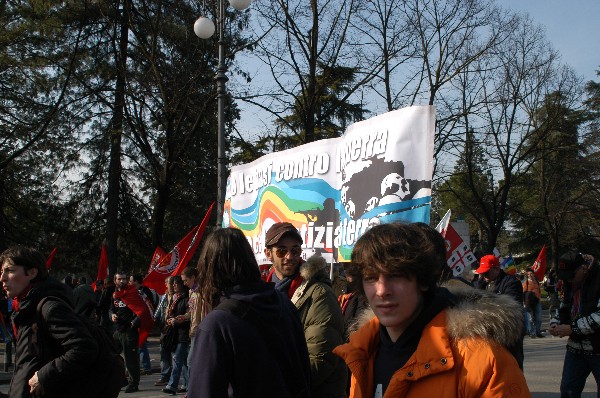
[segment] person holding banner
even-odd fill
[[[289,221],[272,224],[265,237],[265,255],[274,264],[266,281],[275,282],[275,288],[287,295],[298,310],[303,325],[310,358],[311,370],[311,397],[346,397],[347,370],[343,362],[332,353],[333,348],[344,342],[344,321],[336,296],[331,287],[331,282],[326,270],[327,264],[323,257],[314,256],[303,262],[301,257],[303,240],[297,229]]]
[[[351,254],[352,265],[347,272],[355,277],[360,294],[365,295],[375,316],[350,336],[350,342],[338,347],[333,351],[345,360],[352,373],[350,398],[385,397],[421,398],[426,397],[499,397],[531,397],[524,376],[515,359],[505,347],[517,341],[523,323],[521,305],[508,298],[467,287],[451,291],[437,285],[440,275],[447,263],[438,246],[431,238],[432,234],[425,231],[423,225],[391,223],[374,226],[359,238]]]

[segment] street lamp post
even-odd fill
[[[222,225],[226,183],[226,166],[225,143],[225,103],[226,97],[227,67],[224,59],[225,55],[224,40],[225,6],[224,0],[219,0],[219,8],[217,22],[218,36],[218,66],[215,78],[217,85],[218,122],[217,173],[217,219],[216,224],[219,228]],[[197,36],[203,39],[208,39],[214,34],[215,26],[211,20],[205,17],[199,17],[194,24],[194,31]],[[248,8],[252,0],[227,0],[235,9],[240,11]]]

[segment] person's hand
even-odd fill
[[[571,326],[569,325],[564,324],[560,325],[551,325],[549,329],[550,334],[554,336],[563,337],[569,336],[572,332]]]
[[[117,321],[117,316],[116,314],[112,314],[111,319],[113,323],[116,323]]]
[[[30,394],[35,395],[43,395],[44,391],[42,386],[39,382],[38,378],[38,374],[39,373],[35,372],[31,379],[29,379],[28,383],[30,387]]]

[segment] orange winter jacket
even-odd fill
[[[523,319],[513,310],[520,311],[520,306],[497,295],[493,297],[482,294],[488,298],[483,309],[505,305],[510,307],[512,314],[505,325],[498,325],[494,323],[505,321],[492,316],[479,325],[470,325],[487,314],[468,304],[467,307],[461,305],[441,311],[424,329],[416,350],[404,366],[395,372],[384,394],[384,398],[424,397],[451,398],[531,397],[523,374],[514,358],[499,341],[509,343],[519,332],[514,323]],[[377,318],[374,318],[350,336],[349,343],[336,347],[334,352],[345,360],[352,373],[350,398],[374,398],[373,374],[374,360],[379,346],[380,324]],[[505,329],[494,330],[500,326],[516,329],[515,333]],[[478,296],[482,291],[471,290]]]

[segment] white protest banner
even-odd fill
[[[223,227],[232,226],[242,230],[251,244],[259,264],[268,262],[264,253],[264,236],[272,224],[283,221],[291,222],[304,238],[303,258],[319,253],[329,261],[348,262],[355,242],[370,226],[397,221],[429,223],[435,117],[435,109],[431,106],[415,106],[394,111],[350,125],[343,137],[314,142],[291,149],[266,155],[251,163],[233,167],[227,182],[227,190],[223,214]]]

